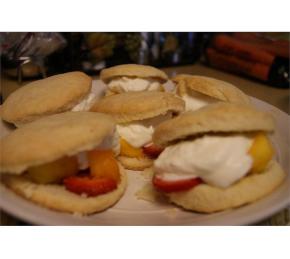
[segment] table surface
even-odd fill
[[[290,114],[289,105],[289,89],[282,89],[273,87],[259,82],[244,78],[205,66],[201,64],[197,64],[193,65],[165,68],[161,69],[164,71],[171,77],[177,74],[187,74],[202,75],[212,77],[232,83],[247,94],[262,100],[272,105],[289,114]],[[290,224],[290,208],[283,210],[270,218],[263,221],[258,224],[260,225],[285,225]],[[16,80],[9,79],[3,76],[1,78],[1,85],[0,85],[4,101],[8,95],[20,87]],[[9,215],[4,212],[0,212],[0,225],[25,225],[25,223],[20,221]],[[26,81],[21,84],[24,85],[31,81]],[[95,79],[99,78],[96,75]]]

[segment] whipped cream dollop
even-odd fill
[[[154,130],[153,126],[147,126],[137,123],[131,123],[129,124],[121,125],[117,125],[117,129],[121,137],[127,141],[130,145],[136,148],[139,148],[151,142],[152,140],[152,133],[153,135]]]
[[[218,101],[218,99],[212,97],[195,91],[190,91],[190,94],[186,94],[182,96],[182,98],[185,102],[185,111],[194,110],[196,110],[208,105],[212,103],[214,103]]]
[[[161,84],[157,81],[153,79],[147,78],[135,78],[123,77],[119,77],[112,80],[108,83],[108,87],[111,91],[119,93],[133,91],[156,91],[160,89],[161,88]]]
[[[96,93],[92,92],[89,93],[89,94],[76,105],[70,110],[73,111],[89,111],[90,109],[93,105],[97,96]]]
[[[247,153],[253,142],[252,138],[241,135],[235,135],[231,136],[204,136],[195,140],[189,141],[184,141],[168,147],[165,149],[154,163],[154,169],[156,174],[169,181],[174,180],[188,179],[197,177],[201,178],[204,182],[217,187],[226,188],[246,175],[251,168],[253,163],[252,157]]]
[[[114,153],[116,157],[117,156],[120,154],[120,148],[119,135],[117,131],[118,130],[114,130],[113,134],[109,135],[105,138],[103,140],[94,150],[113,150]],[[80,170],[84,170],[88,168],[89,166],[89,164],[86,151],[85,151],[78,153],[77,156],[79,168]]]
[[[117,125],[117,130],[121,138],[125,139],[128,143],[134,147],[139,148],[143,146],[152,142],[152,136],[154,131],[154,127],[161,123],[162,122],[171,118],[173,113],[169,112],[168,113],[151,118],[140,121],[135,121],[131,123],[129,123]]]

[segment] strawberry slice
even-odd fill
[[[164,149],[165,148],[162,148],[152,143],[150,144],[149,144],[143,147],[143,152],[148,156],[152,158],[157,158]]]
[[[77,194],[82,194],[84,193],[90,197],[92,197],[109,192],[117,188],[117,183],[115,180],[107,178],[96,178],[84,177],[76,176],[72,176],[67,178],[66,177],[63,181],[64,185],[65,185],[66,189]]]
[[[160,191],[167,192],[173,192],[184,191],[192,188],[196,186],[197,185],[202,183],[202,180],[199,178],[186,179],[182,180],[171,181],[165,180],[160,177],[156,176],[154,176],[152,180],[152,182],[155,188]]]

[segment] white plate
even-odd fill
[[[128,171],[129,178],[127,191],[118,203],[113,207],[101,213],[83,217],[57,212],[44,208],[38,206],[26,200],[15,194],[0,183],[0,207],[5,211],[23,220],[33,224],[46,225],[241,225],[252,224],[270,216],[287,206],[290,202],[290,195],[289,148],[290,141],[289,134],[289,116],[278,109],[258,99],[251,98],[258,109],[270,112],[274,117],[277,124],[277,128],[275,133],[271,138],[277,152],[276,158],[287,173],[287,179],[279,188],[270,195],[259,201],[249,205],[236,209],[207,215],[189,212],[184,211],[172,205],[166,204],[155,204],[141,200],[137,200],[135,193],[143,186],[144,182],[143,178],[139,172]],[[1,121],[0,128],[0,133],[1,137],[13,130]],[[105,87],[96,80],[93,87],[99,91],[103,91]]]

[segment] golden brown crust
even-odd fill
[[[107,83],[108,82],[112,79],[116,77],[126,76],[129,77],[151,78],[155,78],[161,82],[165,82],[168,80],[168,76],[162,71],[154,67],[150,66],[134,64],[123,64],[125,65],[120,65],[111,67],[106,69],[103,69],[100,74],[100,79],[103,81]]]
[[[127,169],[131,170],[135,170],[140,171],[138,170],[143,170],[152,166],[153,164],[153,160],[149,158],[143,157],[145,158],[135,158],[123,156],[119,156],[118,159],[123,166]]]
[[[123,93],[115,95],[108,96],[102,99],[93,106],[90,111],[92,111],[110,114],[119,123],[123,123],[132,121],[137,120],[141,120],[154,117],[162,114],[166,114],[168,111],[172,111],[176,113],[182,112],[185,106],[184,101],[180,98],[171,93],[163,92],[144,91],[142,92],[131,92]]]
[[[250,99],[248,96],[235,86],[227,82],[208,77],[192,75],[180,74],[171,79],[177,84],[177,94],[181,96],[185,95],[186,93],[190,93],[190,90],[196,91],[203,94],[216,98],[219,100],[227,102],[245,104],[251,104]]]
[[[114,191],[101,195],[94,197],[86,197],[67,191],[63,185],[43,184],[38,184],[34,183],[26,178],[22,176],[18,176],[6,175],[2,178],[5,185],[21,196],[27,199],[44,207],[62,212],[77,213],[85,215],[94,213],[102,211],[112,206],[121,198],[125,191],[127,184],[127,177],[125,171],[120,165],[121,180],[117,187]]]
[[[73,155],[77,153],[95,148],[107,136],[113,133],[115,129],[115,124],[113,120],[110,116],[103,114],[88,112],[67,112],[60,114],[52,115],[27,124],[22,127],[15,130],[11,133],[0,140],[1,153],[0,160],[0,172],[7,173],[20,174],[29,167],[46,163],[53,161],[67,155]]]
[[[179,116],[161,123],[155,129],[153,136],[153,142],[159,145],[164,146],[168,145],[171,142],[178,139],[183,139],[189,136],[193,136],[199,134],[225,132],[236,132],[259,131],[259,130],[266,131],[274,131],[274,121],[270,114],[257,110],[253,107],[248,105],[235,104],[231,103],[219,102],[220,103],[211,104],[195,111],[189,111],[184,113]]]
[[[215,187],[205,184],[201,184],[187,191],[168,194],[169,199],[175,204],[180,206],[188,210],[196,211],[197,212],[210,213],[238,207],[253,202],[262,198],[274,191],[283,181],[286,176],[279,164],[275,161],[271,161],[267,169],[262,174],[253,174],[243,178],[235,184],[225,189]]]
[[[44,116],[62,112],[69,110],[90,92],[92,82],[92,78],[81,72],[68,72],[70,73],[61,74],[49,77],[45,79],[35,81],[20,88],[11,94],[5,101],[2,108],[2,118],[7,121],[16,124],[21,124],[29,122]]]

